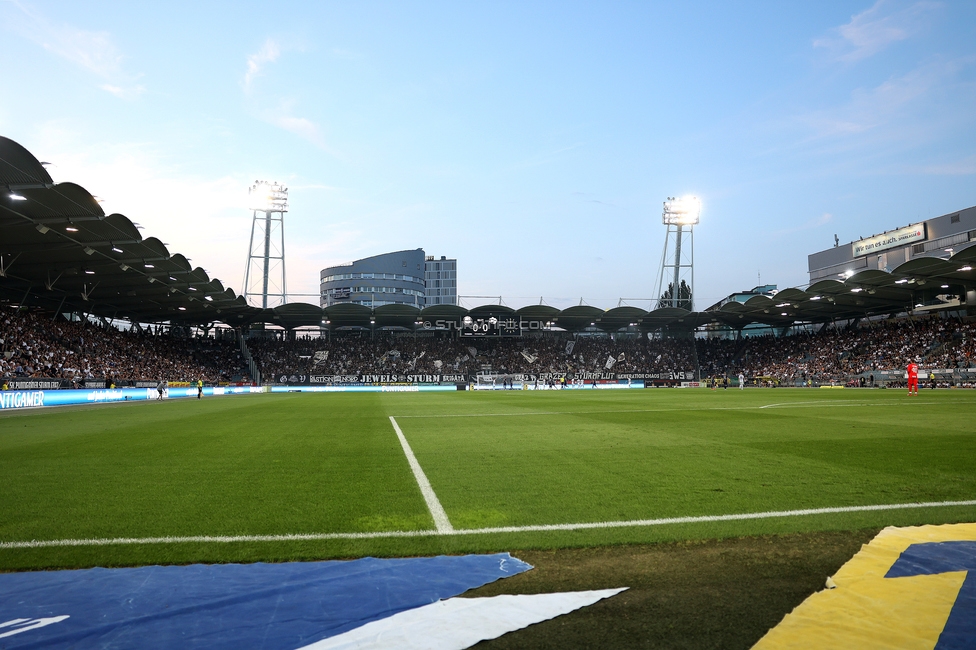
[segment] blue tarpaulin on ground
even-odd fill
[[[0,574],[0,649],[25,648],[179,648],[291,650],[409,609],[425,605],[530,569],[530,565],[504,554],[402,559],[365,558],[360,560],[277,564],[164,566]]]

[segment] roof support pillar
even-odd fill
[[[62,308],[66,299],[67,295],[65,294],[64,294],[61,301],[52,318],[52,321],[55,321],[60,314]]]

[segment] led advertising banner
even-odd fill
[[[26,408],[31,408],[77,404],[88,404],[125,401],[144,401],[157,396],[155,389],[148,389],[122,388],[124,389],[78,390],[73,389],[61,390],[39,390],[33,391],[11,390],[0,392],[0,410]]]
[[[891,231],[872,237],[859,240],[852,244],[853,256],[858,257],[919,241],[927,239],[925,223],[921,223]]]
[[[117,389],[100,389],[32,390],[28,391],[18,390],[0,391],[0,410],[86,404],[156,400],[159,396],[156,388],[119,388]],[[229,386],[227,387],[203,387],[203,396],[212,396],[269,392],[267,387],[243,386]],[[197,398],[197,387],[171,387],[164,390],[164,399],[185,398]]]

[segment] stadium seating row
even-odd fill
[[[645,337],[574,336],[566,333],[527,337],[469,339],[450,337],[334,332],[331,337],[251,337],[248,346],[266,382],[290,375],[438,374],[443,375],[509,374],[652,373],[700,373],[700,377],[743,375],[770,378],[781,384],[793,385],[807,381],[844,383],[858,377],[903,369],[911,359],[928,368],[953,369],[976,368],[976,321],[935,317],[880,321],[774,337],[652,339]],[[128,331],[0,305],[0,378],[50,378],[77,382],[92,378],[124,381],[248,381],[247,364],[233,338],[183,337]]]

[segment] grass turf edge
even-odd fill
[[[879,532],[877,528],[848,531],[831,531],[603,547],[511,551],[513,555],[533,565],[536,569],[466,593],[464,597],[484,597],[502,594],[527,594],[628,587],[627,591],[588,607],[473,646],[482,650],[497,650],[566,647],[659,648],[749,648],[808,596],[824,588],[825,581]]]

